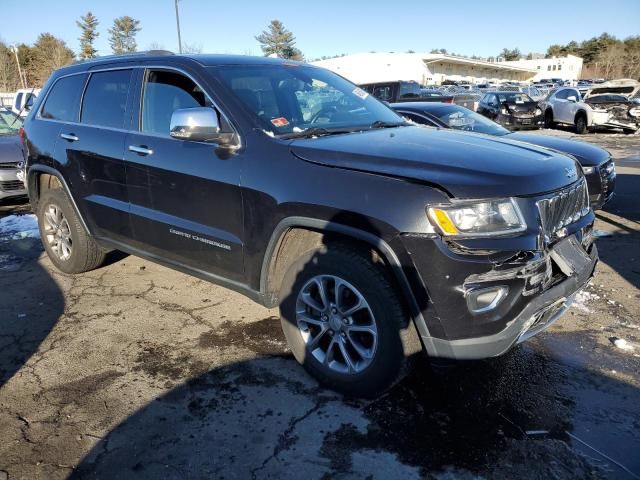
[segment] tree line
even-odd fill
[[[28,45],[23,43],[16,46],[17,52],[13,51],[11,47],[0,40],[0,91],[11,92],[23,87],[40,87],[55,69],[68,65],[77,59],[81,60],[96,57],[95,41],[100,34],[98,30],[99,21],[96,16],[89,12],[76,22],[81,32],[79,39],[80,48],[77,54],[61,39],[50,33],[41,33],[33,45]],[[122,16],[113,20],[112,26],[108,30],[110,44],[113,54],[137,51],[136,35],[140,30],[140,21],[128,16]],[[16,59],[16,53],[20,64],[20,70]]]
[[[13,91],[24,86],[42,86],[53,70],[71,63],[77,58],[81,60],[96,57],[95,41],[101,35],[98,30],[99,22],[96,16],[89,12],[75,22],[80,30],[79,47],[77,54],[62,40],[49,33],[41,33],[33,45],[19,44],[16,48],[22,71],[22,79],[19,74],[15,54],[9,46],[0,41],[0,91]],[[599,36],[579,42],[571,41],[565,45],[555,44],[549,46],[545,54],[528,53],[525,57],[518,48],[505,48],[490,60],[500,57],[507,60],[529,59],[543,57],[564,56],[571,53],[584,59],[583,77],[622,78],[640,78],[640,35],[620,40],[606,32]],[[254,37],[259,43],[264,55],[295,60],[304,60],[304,55],[296,46],[295,36],[280,20],[274,19],[261,34]],[[114,54],[137,51],[136,35],[141,29],[139,21],[128,16],[115,18],[108,31],[110,48]],[[436,54],[448,54],[478,60],[487,59],[474,55],[468,56],[449,52],[443,48],[430,50]],[[184,51],[190,53],[200,53],[200,48],[193,46],[185,46]],[[344,54],[319,57],[325,59],[346,55]],[[163,48],[155,43],[153,48]]]

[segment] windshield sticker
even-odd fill
[[[358,87],[357,87],[351,92],[355,95],[364,100],[365,99],[369,96],[369,93]]]
[[[279,117],[271,120],[271,123],[275,126],[281,128],[279,127],[284,127],[288,125],[289,125],[289,121],[285,118],[283,117]]]

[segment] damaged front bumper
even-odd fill
[[[428,335],[421,331],[422,342],[431,357],[455,359],[478,359],[499,356],[516,344],[547,328],[565,312],[573,297],[592,277],[598,257],[592,234],[592,225],[587,225],[543,251],[523,251],[497,262],[489,251],[486,255],[458,255],[445,245],[439,245],[438,250],[446,256],[434,265],[434,256],[430,255],[430,262],[422,255],[411,254],[428,290],[428,295],[432,302],[424,313]],[[450,274],[436,274],[443,267]],[[478,295],[488,297],[478,304]],[[439,239],[433,239],[433,244],[438,245]]]
[[[499,113],[496,119],[498,123],[512,130],[537,129],[544,127],[544,119],[542,114],[538,115],[521,113],[515,114],[509,114]]]
[[[592,117],[592,126],[597,127],[613,128],[627,130],[638,131],[640,128],[640,119],[629,115],[624,112],[620,112],[613,108],[608,109],[602,109],[594,110]]]

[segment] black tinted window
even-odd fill
[[[116,128],[124,128],[126,107],[132,70],[114,70],[116,71],[99,72],[91,75],[83,100],[81,121],[86,124]]]
[[[84,86],[86,75],[74,75],[62,78],[57,81],[52,88],[48,96],[41,112],[41,116],[44,118],[66,121],[77,121],[80,98]]]
[[[142,131],[152,133],[169,135],[171,117],[173,112],[178,109],[206,106],[210,106],[205,94],[192,80],[185,76],[175,72],[165,71],[149,71],[145,84],[143,98],[142,121]]]

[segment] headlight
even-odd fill
[[[585,175],[587,175],[592,174],[595,170],[595,168],[593,167],[582,167],[582,170]]]
[[[535,115],[538,116],[542,115],[542,110],[539,108],[537,108],[535,112]]]
[[[503,107],[501,110],[501,113],[505,115],[508,115],[509,113],[509,111],[507,110],[508,109]]]
[[[462,237],[484,237],[513,234],[526,230],[526,225],[519,208],[513,199],[505,199],[433,207],[428,208],[428,215],[431,222],[443,236]]]
[[[629,110],[629,115],[636,117],[640,117],[640,107],[634,107]]]

